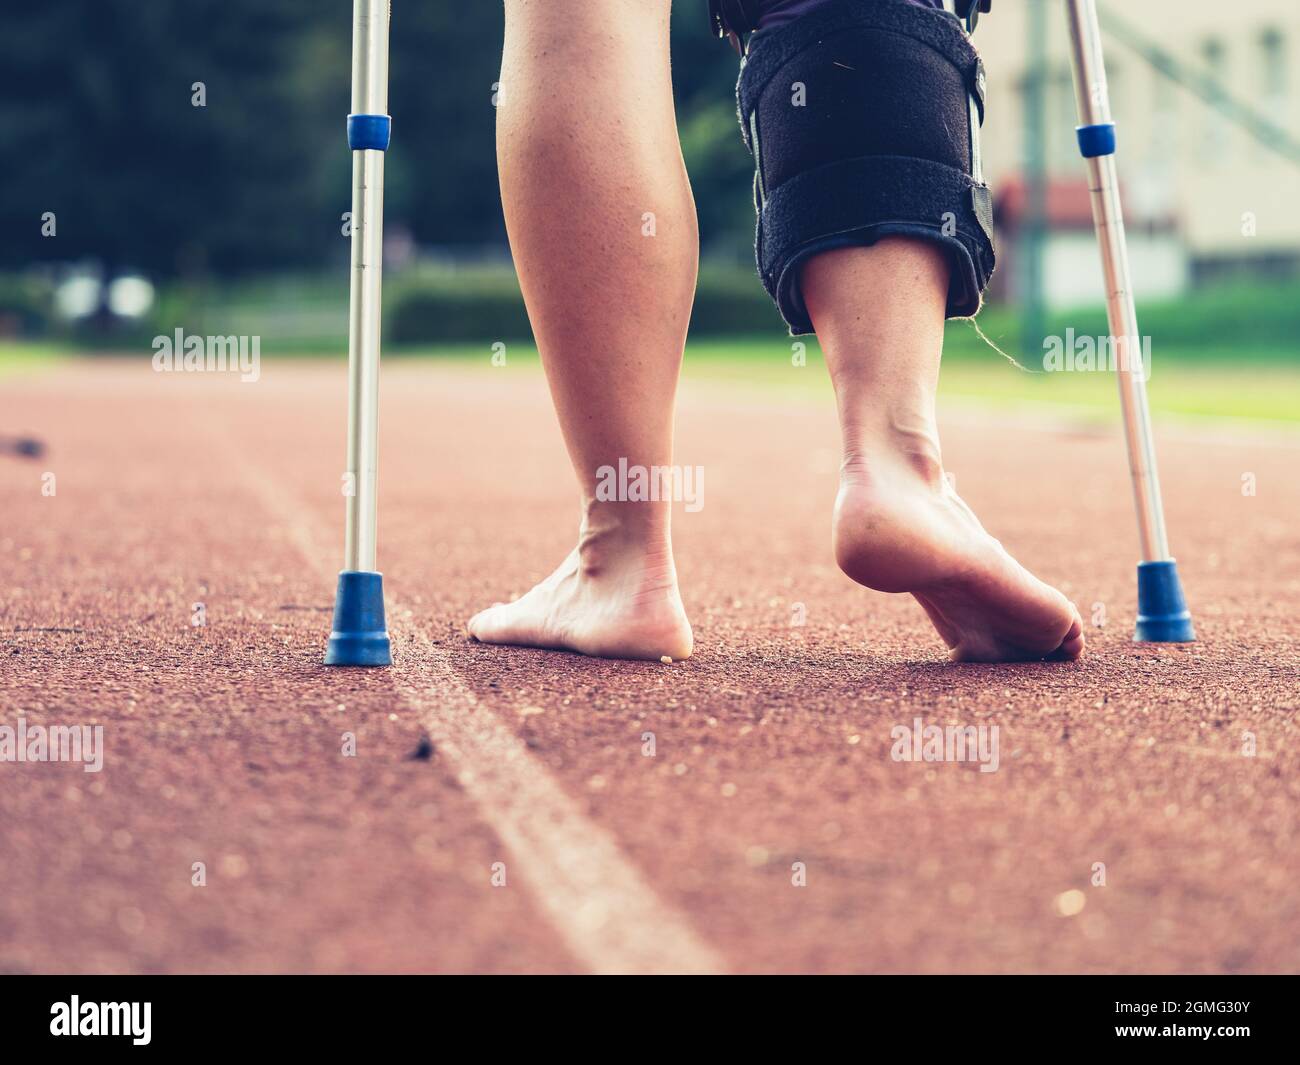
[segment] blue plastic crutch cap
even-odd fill
[[[389,636],[386,630],[382,576],[379,572],[342,571],[339,575],[332,626],[324,661],[327,666],[388,666],[392,662]]]
[[[1115,153],[1117,142],[1114,122],[1076,127],[1076,135],[1081,155],[1086,158],[1093,158]]]
[[[1138,612],[1134,640],[1144,642],[1192,642],[1196,639],[1191,616],[1185,600],[1175,560],[1147,561],[1138,563]]]
[[[350,149],[354,151],[363,150],[371,150],[386,151],[390,144],[391,132],[391,117],[387,115],[357,114],[350,114],[347,119],[347,134]]]

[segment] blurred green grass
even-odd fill
[[[1141,330],[1152,338],[1151,405],[1156,413],[1300,423],[1300,283],[1222,286],[1139,307]],[[288,275],[198,287],[177,284],[164,289],[152,314],[118,332],[95,338],[51,324],[48,295],[31,284],[0,286],[14,298],[9,321],[47,323],[43,332],[28,339],[0,340],[0,375],[34,370],[65,354],[101,352],[149,357],[154,333],[170,334],[178,324],[191,334],[258,335],[264,359],[346,355],[347,295],[343,279],[322,274]],[[497,264],[456,270],[420,267],[400,274],[385,290],[385,357],[449,360],[488,367],[494,344],[505,343],[511,365],[537,361],[514,272]],[[815,337],[790,338],[749,269],[711,267],[701,274],[684,371],[689,377],[733,387],[753,387],[792,397],[830,395],[824,363]],[[1026,350],[1015,308],[991,303],[972,321],[947,322],[940,395],[997,409],[1044,405],[1103,419],[1119,416],[1115,384],[1109,372],[1041,373],[1042,350]],[[1050,313],[1044,326],[1048,335],[1104,336],[1108,332],[1103,308]],[[806,366],[793,365],[792,354],[804,351]]]
[[[0,377],[27,372],[38,372],[56,365],[61,361],[69,357],[70,351],[65,345],[49,342],[2,340],[0,344]]]
[[[1217,357],[1199,352],[1166,352],[1162,358],[1153,357],[1153,373],[1148,385],[1150,406],[1156,414],[1279,422],[1300,424],[1300,362],[1284,351],[1263,351],[1252,361],[1220,352]],[[958,340],[956,356],[946,349],[940,380],[940,397],[998,410],[1047,408],[1107,422],[1119,418],[1118,390],[1112,372],[1031,372],[1017,367],[977,338],[974,347]],[[814,337],[775,336],[692,340],[687,346],[683,375],[690,380],[767,393],[778,398],[813,401],[833,395],[821,350]],[[488,345],[457,344],[406,348],[387,357],[433,359],[489,369],[492,352]],[[506,346],[507,366],[536,366],[539,360],[535,346],[517,341]],[[794,344],[802,342],[805,366],[794,365]],[[951,322],[948,333],[972,332],[968,323]]]
[[[69,343],[81,350],[147,350],[154,335],[170,335],[178,326],[195,335],[259,335],[263,355],[344,353],[347,347],[347,274],[343,270],[164,285],[149,315],[105,329],[92,321],[66,323],[53,312],[53,290],[48,281],[0,275],[0,334]],[[1300,279],[1259,284],[1227,283],[1192,291],[1177,299],[1138,302],[1140,328],[1151,340],[1155,363],[1234,362],[1293,364],[1300,362]],[[460,344],[528,341],[532,335],[515,274],[508,264],[486,263],[459,267],[423,264],[392,270],[384,285],[386,350],[428,350]],[[711,263],[701,269],[691,321],[691,340],[726,343],[730,338],[759,335],[785,339],[785,329],[751,267]],[[977,320],[986,337],[1027,366],[1041,366],[1043,347],[1021,337],[1021,322],[1013,305],[987,304]],[[1107,335],[1104,307],[1050,311],[1042,325],[1046,337]],[[947,361],[988,358],[988,347],[969,322],[949,322],[945,348]]]
[[[1148,389],[1152,411],[1159,414],[1300,424],[1300,362],[1281,352],[1252,360],[1207,357],[1200,351],[1189,356],[1171,352],[1156,360]],[[1114,420],[1119,413],[1116,385],[1111,372],[1042,373],[1020,369],[981,342],[969,349],[959,340],[956,354],[946,352],[940,382],[940,397],[993,410],[1053,409],[1097,420]],[[692,340],[687,347],[683,376],[692,381],[802,402],[828,400],[832,393],[826,366],[815,337],[795,338],[781,335]],[[461,343],[404,347],[385,351],[385,360],[425,360],[493,373],[491,345]],[[0,377],[48,368],[74,357],[75,349],[55,343],[0,341]],[[506,344],[507,367],[537,370],[541,365],[534,345],[519,341]],[[304,354],[265,356],[267,362],[300,360]],[[796,343],[803,345],[804,366],[794,365]],[[949,332],[969,331],[969,324],[953,322]]]
[[[1161,414],[1288,422],[1300,425],[1300,363],[1278,351],[1253,361],[1167,351],[1162,358],[1153,357],[1153,372],[1147,388],[1152,411]],[[1071,410],[1088,417],[1106,421],[1120,417],[1117,385],[1112,372],[1035,373],[1021,369],[982,343],[978,349],[946,351],[938,389],[941,399],[950,398],[998,410],[1044,406]],[[691,343],[687,352],[686,373],[691,376],[746,387],[765,388],[788,395],[831,395],[830,382],[817,342],[808,343],[805,367],[793,366],[787,337],[785,347],[765,340]],[[968,327],[952,322],[950,329]]]

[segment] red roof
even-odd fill
[[[1047,179],[1046,198],[1046,223],[1052,229],[1091,229],[1093,224],[1088,183],[1086,178],[1059,178],[1051,177]],[[1014,229],[1021,223],[1028,209],[1028,184],[1022,175],[1013,175],[999,182],[995,190],[995,212],[1001,226]]]

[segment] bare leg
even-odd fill
[[[599,501],[595,492],[601,466],[666,466],[672,463],[673,404],[697,273],[698,235],[694,205],[677,138],[669,64],[669,0],[506,0],[506,28],[498,122],[498,156],[503,200],[514,259],[581,495],[583,510],[578,546],[556,572],[515,603],[494,606],[470,619],[469,630],[478,640],[569,649],[588,654],[632,658],[687,657],[692,649],[692,634],[680,600],[670,541],[670,502]]]
[[[944,477],[935,418],[935,398],[941,353],[948,268],[945,252],[923,241],[890,237],[871,247],[836,250],[812,258],[802,272],[802,291],[829,364],[841,420],[844,455],[834,521],[834,545],[839,566],[856,581],[881,592],[912,592],[926,611],[956,660],[991,661],[1079,657],[1084,644],[1078,612],[1066,597],[1025,570],[991,537]]]

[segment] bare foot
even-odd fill
[[[834,516],[833,539],[837,560],[843,571],[857,582],[880,591],[913,593],[948,646],[952,660],[988,662],[1047,659],[1074,660],[1081,655],[1084,644],[1081,619],[1075,607],[1063,594],[1027,572],[988,532],[943,476],[938,463],[914,454],[886,455],[879,459],[846,461]]]
[[[481,642],[568,650],[599,657],[658,660],[665,656],[676,660],[688,658],[693,648],[693,635],[680,598],[670,546],[660,539],[651,548],[634,538],[627,542],[617,530],[595,532],[585,527],[577,546],[556,571],[515,602],[495,605],[475,615],[468,623],[469,634]]]

